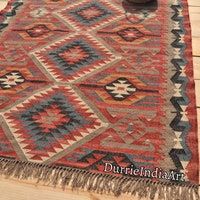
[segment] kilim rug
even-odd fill
[[[6,177],[12,177],[20,179],[35,179],[39,182],[55,186],[60,185],[64,189],[68,186],[74,189],[80,188],[101,193],[113,193],[117,196],[123,193],[127,193],[153,200],[157,194],[159,199],[176,200],[188,200],[199,199],[198,192],[199,177],[197,125],[196,115],[191,43],[191,34],[187,0],[160,0],[142,5],[132,4],[125,0],[11,0],[5,10],[1,11],[0,20],[0,160],[0,174]]]

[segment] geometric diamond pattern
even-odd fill
[[[56,81],[61,82],[71,82],[85,75],[90,73],[95,70],[103,67],[107,64],[115,60],[116,60],[116,56],[115,56],[106,48],[90,35],[88,34],[74,34],[74,35],[58,41],[44,48],[34,52],[33,54],[36,58],[49,73]]]
[[[32,161],[88,170],[88,172],[105,173],[103,169],[106,161],[122,167],[134,166],[159,167],[165,166],[168,171],[174,169],[184,173],[190,182],[198,183],[198,157],[195,103],[192,72],[192,64],[190,43],[190,31],[186,0],[177,2],[169,8],[170,3],[163,0],[159,1],[159,6],[153,3],[144,8],[121,0],[53,0],[35,1],[27,0],[18,13],[18,2],[11,2],[7,13],[0,18],[0,30],[7,26],[6,31],[1,34],[0,52],[0,156],[17,159],[21,161]],[[8,26],[8,21],[15,13],[12,23]]]
[[[120,101],[123,100],[132,94],[136,91],[136,89],[130,81],[129,83],[129,80],[125,78],[121,77],[116,80],[110,83],[105,86],[106,91],[113,97],[113,99]]]
[[[54,87],[47,89],[32,96],[22,103],[13,108],[4,114],[4,116],[7,121],[12,132],[28,159],[36,161],[43,161],[82,139],[84,137],[91,134],[102,126],[102,122],[98,118],[94,112],[84,103],[81,100],[75,92],[69,87],[59,86],[61,87],[54,86]]]
[[[23,61],[23,65],[19,62],[16,63],[8,62],[6,64],[2,63],[2,68],[0,65],[0,110],[2,111],[7,109],[13,105],[22,101],[30,96],[35,92],[42,89],[42,88],[47,86],[50,82],[48,78],[36,67],[30,59],[26,55],[25,60],[27,59],[27,63]]]
[[[142,33],[137,29],[133,27],[129,27],[131,28],[126,28],[121,30],[117,32],[118,35],[128,42],[131,42],[145,35]]]
[[[93,24],[102,19],[104,19],[113,14],[112,12],[106,9],[97,2],[93,2],[89,3],[80,8],[80,7],[75,9],[71,11],[70,10],[70,14],[76,18],[76,19],[82,23],[87,25],[89,24]]]
[[[26,30],[26,31],[29,35],[29,36],[34,38],[35,36],[36,38],[48,33],[51,31],[46,25],[42,24],[39,24],[31,28]]]
[[[124,12],[121,8],[109,3],[109,1],[101,0],[96,1],[94,0],[85,0],[73,5],[63,9],[55,13],[59,16],[59,17],[66,21],[73,27],[76,29],[81,30],[91,30],[103,25],[116,19],[122,16],[123,16]]]
[[[126,109],[126,112],[128,112],[129,108],[143,110],[150,107],[157,107],[157,102],[161,101],[159,92],[157,92],[159,83],[159,79],[154,76],[151,81],[146,83],[142,80],[148,80],[149,75],[144,74],[140,77],[132,70],[131,72],[131,65],[125,60],[120,60],[122,61],[116,62],[107,68],[101,70],[89,76],[84,79],[77,82],[76,87],[80,89],[82,93],[88,99],[93,102],[100,111],[106,118],[109,122],[113,123],[122,118],[122,113],[121,109]],[[142,107],[140,102],[142,101]],[[114,113],[112,117],[112,112]],[[110,112],[108,111],[110,108]],[[159,75],[156,76],[159,77]]]
[[[5,89],[9,89],[21,84],[25,81],[24,77],[23,76],[20,72],[16,71],[12,71],[12,72],[7,73],[4,75],[0,77],[0,88]]]
[[[125,24],[126,18],[120,18],[113,23],[110,23],[100,27],[95,31],[97,31],[97,35],[109,45],[113,45],[112,46],[116,51],[121,53],[124,57],[128,57],[133,58],[135,54],[133,53],[134,51],[139,53],[141,51],[145,51],[147,45],[149,40],[151,39],[154,34],[159,36],[159,26],[151,29],[146,26],[142,25],[142,23],[132,23],[129,19]],[[160,43],[160,37],[155,37],[156,42]],[[142,47],[138,50],[137,47]],[[136,21],[139,19],[135,19]]]
[[[76,40],[72,42],[55,50],[50,52],[49,55],[49,56],[62,70],[65,75],[70,74],[75,71],[78,70],[83,67],[86,67],[86,65],[90,64],[101,58],[99,54],[96,53],[94,49],[91,48],[91,45],[90,45],[83,40]]]

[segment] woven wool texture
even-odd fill
[[[69,184],[74,188],[85,188],[92,191],[103,192],[113,192],[116,196],[125,192],[153,198],[158,190],[161,199],[176,199],[177,194],[182,199],[187,195],[190,199],[197,198],[198,177],[199,177],[197,124],[193,72],[190,24],[186,0],[163,0],[155,1],[145,4],[132,4],[125,0],[39,0],[11,0],[6,8],[0,14],[0,173],[7,176],[13,176],[17,178],[33,178],[56,185],[60,183],[64,187]],[[172,171],[184,174],[184,181],[136,176],[117,171],[105,172],[106,163],[125,168],[144,168],[152,170],[156,168],[169,173]],[[164,190],[169,192],[170,196],[163,195]]]

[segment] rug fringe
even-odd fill
[[[137,196],[141,198],[145,197],[148,199],[154,200],[157,195],[159,200],[196,200],[200,199],[199,192],[199,185],[184,183],[155,182],[150,180],[127,177],[119,177],[109,174],[100,174],[91,172],[84,170],[73,168],[69,168],[61,166],[52,166],[36,163],[25,161],[19,161],[11,159],[4,158],[0,158],[0,174],[7,178],[11,177],[22,180],[36,180],[37,183],[41,182],[45,185],[57,186],[61,186],[64,191],[68,186],[74,190],[79,189],[83,189],[91,192],[104,193],[108,194],[112,193],[116,196],[123,194],[129,194]]]

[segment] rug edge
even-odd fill
[[[199,189],[199,185],[185,182],[181,183],[154,181],[148,179],[144,179],[131,177],[118,177],[111,174],[101,174],[80,169],[61,166],[48,165],[26,161],[22,161],[0,157],[0,175],[7,179],[12,178],[19,180],[33,180],[36,184],[42,183],[42,184],[55,187],[58,186],[65,190],[66,186],[74,190],[80,189],[85,190],[92,192],[108,194],[114,194],[115,196],[119,196],[123,194],[128,194],[142,198],[147,197],[153,200],[158,195],[159,200],[163,199],[168,200],[186,199],[195,200],[200,198]]]

